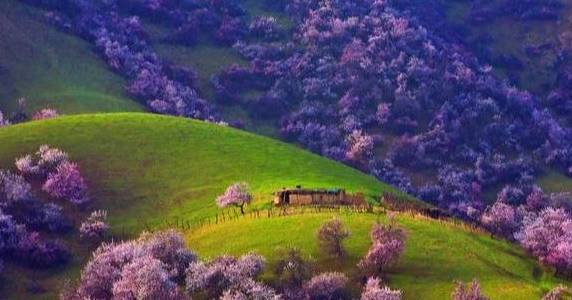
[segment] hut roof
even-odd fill
[[[292,188],[286,188],[276,192],[276,194],[281,194],[287,192],[291,194],[338,194],[344,191],[345,190],[340,188],[324,189],[312,189]]]

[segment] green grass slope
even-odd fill
[[[548,272],[542,269],[518,247],[503,241],[491,239],[488,235],[467,230],[464,226],[407,215],[398,215],[398,223],[406,229],[408,236],[405,253],[397,265],[389,273],[389,285],[403,290],[405,299],[449,299],[455,280],[469,281],[478,277],[485,293],[492,299],[538,299],[558,283]],[[319,213],[270,218],[264,217],[259,219],[245,218],[216,225],[210,225],[188,232],[187,237],[190,247],[196,250],[200,256],[211,257],[225,253],[237,255],[252,251],[257,252],[267,257],[270,265],[267,269],[272,269],[274,251],[279,247],[291,246],[300,249],[315,261],[320,271],[342,270],[349,276],[355,276],[355,265],[367,250],[370,244],[368,233],[372,225],[377,221],[377,216],[370,214],[343,214],[339,216],[351,231],[351,235],[344,245],[349,253],[342,264],[325,258],[320,254],[315,236],[316,229],[325,221],[332,218],[332,214]],[[267,280],[272,280],[272,274],[265,274]],[[379,218],[382,223],[387,221],[385,216]]]
[[[251,186],[255,198],[253,206],[266,206],[273,198],[272,193],[282,187],[300,184],[306,187],[343,187],[349,191],[362,192],[371,197],[375,197],[383,191],[394,189],[356,170],[299,149],[290,145],[234,129],[187,119],[146,114],[129,113],[69,116],[47,121],[25,123],[0,130],[0,168],[11,168],[14,158],[36,150],[42,144],[57,146],[69,153],[73,159],[78,161],[89,183],[91,195],[95,200],[95,206],[108,209],[116,229],[122,228],[139,230],[147,226],[155,226],[176,217],[191,221],[214,215],[218,210],[213,200],[230,184],[237,181],[247,181]]]
[[[14,109],[18,97],[27,97],[30,112],[47,106],[55,108],[64,113],[130,111],[142,111],[141,106],[127,97],[124,91],[125,81],[107,68],[104,61],[95,54],[88,43],[72,35],[63,33],[42,21],[42,11],[14,0],[1,0],[0,8],[0,110],[9,111]]]

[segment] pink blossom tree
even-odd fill
[[[362,292],[361,296],[361,300],[401,300],[402,296],[402,292],[399,290],[392,290],[386,286],[384,287],[381,286],[381,280],[375,277],[370,277],[367,282]]]
[[[139,239],[120,243],[103,244],[95,250],[85,267],[82,271],[78,286],[72,290],[66,291],[71,299],[156,299],[163,297],[154,297],[159,293],[165,292],[166,299],[177,299],[178,292],[176,288],[179,273],[172,270],[186,269],[196,256],[182,245],[182,237],[173,231],[153,233],[145,233]],[[128,293],[133,295],[129,298]]]
[[[373,244],[365,255],[358,264],[358,267],[367,275],[371,276],[380,275],[396,262],[403,252],[405,248],[406,235],[403,229],[399,228],[394,224],[387,225],[375,224],[372,229],[370,235]]]
[[[68,162],[63,162],[54,171],[49,174],[47,179],[42,188],[46,192],[53,197],[58,198],[66,199],[73,203],[78,205],[83,204],[89,201],[87,194],[87,186],[80,172],[79,167],[76,163]]]
[[[467,286],[462,282],[458,281],[451,295],[451,300],[488,300],[488,297],[484,296],[481,291],[479,282],[476,279],[471,282],[471,284]]]
[[[311,280],[304,285],[304,290],[307,296],[307,299],[320,300],[333,300],[346,299],[348,296],[348,292],[346,286],[348,282],[348,278],[344,274],[337,272],[331,272],[329,273],[324,273],[317,275],[310,279]]]
[[[233,184],[227,188],[224,194],[216,198],[216,202],[218,206],[222,208],[230,206],[234,206],[239,207],[242,214],[244,214],[244,206],[248,204],[252,201],[252,196],[250,193],[248,185],[243,182]]]
[[[323,251],[329,255],[339,258],[345,256],[345,251],[343,247],[343,241],[349,237],[350,233],[344,226],[342,222],[337,218],[335,218],[329,221],[328,221],[321,225],[317,232],[317,236],[319,244]]]
[[[374,141],[372,137],[366,134],[360,130],[355,130],[347,137],[348,149],[346,153],[346,158],[352,161],[360,162],[366,160],[373,154],[374,146]]]
[[[568,213],[562,209],[547,208],[540,213],[536,218],[532,217],[526,218],[523,222],[522,228],[515,234],[515,238],[520,242],[520,244],[543,263],[554,266],[559,273],[570,273],[572,270],[572,219]]]
[[[181,300],[185,299],[181,293],[176,283],[171,280],[168,272],[164,263],[159,260],[148,255],[138,257],[123,267],[119,279],[113,285],[113,299],[137,300],[152,300],[156,299],[175,300]]]
[[[46,176],[57,168],[61,164],[69,161],[69,155],[65,152],[57,148],[53,148],[47,145],[42,145],[34,155],[26,155],[16,160],[15,164],[18,170],[25,175],[41,176],[42,177]]]
[[[186,274],[186,279],[187,289],[189,293],[193,293],[202,292],[212,299],[220,297],[226,291],[240,290],[248,281],[252,280],[260,274],[264,265],[264,261],[262,257],[254,254],[249,254],[238,258],[230,256],[222,256],[208,262],[194,262],[189,265]]]
[[[500,236],[507,237],[511,238],[518,225],[516,219],[515,209],[511,206],[501,201],[497,201],[490,207],[489,207],[481,217],[481,221],[484,226],[494,234]]]

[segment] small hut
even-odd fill
[[[289,205],[361,205],[366,203],[364,195],[362,194],[348,195],[344,189],[304,189],[299,186],[295,188],[284,188],[280,191],[274,193],[274,203],[276,206]]]

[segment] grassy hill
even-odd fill
[[[108,69],[104,61],[93,52],[89,43],[69,34],[63,33],[42,21],[43,11],[29,6],[15,0],[2,0],[0,6],[0,110],[11,111],[14,107],[18,98],[25,96],[28,100],[28,107],[30,111],[48,106],[55,108],[64,113],[131,111],[140,111],[143,107],[127,97],[124,91],[125,80]]]
[[[187,119],[136,113],[79,115],[38,122],[31,122],[0,129],[0,168],[13,168],[14,158],[36,150],[42,144],[57,146],[68,152],[80,165],[89,185],[94,202],[93,208],[104,208],[109,211],[111,222],[116,234],[136,233],[147,227],[154,228],[175,217],[193,222],[214,215],[218,210],[214,202],[215,197],[223,192],[230,183],[242,180],[249,182],[253,190],[255,199],[253,206],[266,206],[272,198],[272,192],[286,186],[301,184],[308,187],[343,187],[351,191],[360,191],[369,196],[375,196],[384,191],[393,189],[362,173],[338,163],[320,157],[287,144],[233,129]],[[76,232],[67,239],[77,254],[72,266],[62,270],[34,272],[9,264],[8,269],[17,269],[4,276],[4,282],[0,279],[0,293],[9,298],[20,299],[31,297],[24,290],[31,279],[50,289],[47,294],[39,294],[35,299],[55,298],[64,280],[77,275],[90,250],[78,244]]]
[[[393,287],[403,289],[405,299],[448,299],[456,280],[469,281],[478,277],[485,293],[492,299],[540,299],[544,293],[556,284],[556,280],[547,272],[541,269],[532,258],[527,257],[521,249],[507,242],[491,239],[489,235],[472,231],[461,225],[403,214],[397,217],[398,223],[406,229],[408,236],[405,253],[396,267],[389,272],[389,284]],[[326,259],[320,254],[315,236],[316,229],[325,221],[333,217],[330,213],[317,214],[255,219],[246,218],[217,225],[209,225],[187,233],[189,245],[202,256],[215,256],[223,253],[238,254],[254,251],[267,257],[271,266],[274,251],[280,246],[292,246],[302,250],[305,254],[314,259],[321,271],[336,270],[344,270],[348,276],[355,275],[355,265],[367,250],[370,244],[368,233],[371,227],[377,220],[377,216],[369,214],[343,215],[339,216],[352,232],[345,245],[349,255],[342,264]],[[382,223],[387,221],[385,216],[379,218]],[[266,273],[267,279],[272,280],[272,276]]]
[[[27,123],[0,129],[0,168],[11,168],[15,157],[36,150],[40,144],[49,144],[66,150],[80,165],[88,181],[95,208],[108,208],[115,233],[135,233],[147,227],[155,228],[174,218],[197,221],[218,212],[213,199],[231,183],[240,180],[249,181],[255,195],[254,207],[268,206],[272,192],[282,187],[300,184],[309,187],[342,187],[374,196],[383,191],[393,189],[355,170],[283,143],[234,129],[186,119],[137,113],[71,115],[53,120]],[[442,299],[449,294],[454,279],[480,278],[486,291],[496,295],[492,298],[536,299],[546,290],[555,285],[555,280],[516,247],[505,242],[494,240],[485,235],[471,232],[460,226],[402,215],[398,218],[409,234],[407,252],[399,265],[390,274],[391,285],[404,289],[407,299]],[[186,232],[190,247],[207,257],[222,253],[238,254],[254,250],[270,258],[277,246],[294,245],[315,258],[323,270],[334,268],[349,270],[368,247],[368,230],[377,217],[369,214],[341,215],[342,219],[351,228],[352,235],[347,244],[349,255],[347,262],[341,265],[320,258],[315,243],[314,232],[321,222],[331,217],[330,213],[307,213],[303,215],[260,219],[242,218],[217,225],[194,227]],[[65,279],[76,277],[90,250],[78,245],[75,233],[67,239],[78,254],[71,265],[65,269],[35,272],[15,267],[0,282],[0,293],[10,299],[32,298],[24,290],[31,279],[48,288],[48,293],[36,295],[35,299],[54,298]]]
[[[0,130],[0,167],[11,168],[15,157],[33,151],[43,144],[55,145],[68,152],[74,160],[78,161],[90,185],[91,196],[96,200],[95,206],[108,209],[114,226],[137,230],[149,226],[155,226],[170,218],[177,217],[192,221],[215,214],[217,210],[214,200],[230,184],[237,181],[245,181],[250,184],[255,196],[254,206],[266,206],[272,199],[272,193],[283,187],[290,187],[300,184],[306,187],[343,187],[349,191],[362,192],[373,198],[383,191],[393,189],[356,170],[299,149],[294,146],[234,129],[186,119],[147,114],[121,113],[70,116],[48,121],[25,123]]]

